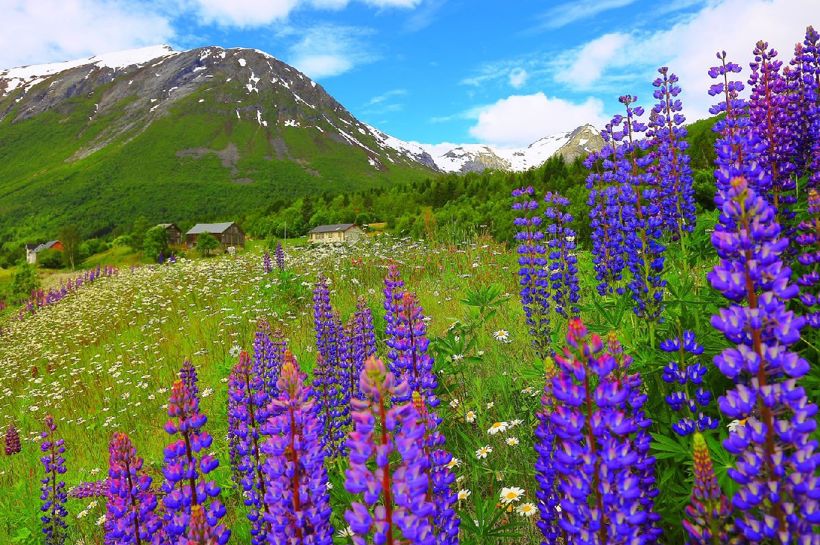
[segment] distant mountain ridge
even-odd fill
[[[402,141],[356,119],[320,85],[292,67],[266,53],[252,49],[208,47],[176,52],[168,46],[154,46],[64,62],[0,70],[0,238],[45,236],[68,223],[80,224],[85,235],[103,234],[141,215],[154,222],[235,220],[277,201],[320,192],[345,192],[422,179],[438,172],[472,172],[489,168],[516,171],[538,166],[556,152],[569,158],[594,149],[601,136],[590,126],[581,127],[569,133],[546,137],[522,149],[502,149],[474,144],[460,145],[441,153],[441,147]]]

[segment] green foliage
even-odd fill
[[[197,236],[196,248],[199,253],[204,256],[209,256],[211,252],[219,247],[219,241],[212,235],[208,233],[202,233]]]
[[[63,252],[53,249],[46,249],[37,253],[37,263],[44,268],[57,269],[64,267],[64,261]]]
[[[22,265],[14,275],[11,290],[13,299],[18,302],[26,300],[30,295],[34,291],[40,287],[40,283],[36,271],[34,267],[26,263]]]
[[[162,254],[166,254],[168,250],[168,235],[166,229],[159,226],[155,226],[147,231],[144,237],[143,246],[144,255],[148,258],[155,260]]]
[[[62,228],[59,233],[59,238],[63,246],[63,251],[62,253],[65,265],[69,267],[73,270],[80,257],[80,246],[81,240],[79,231],[77,227],[73,225],[69,225]]]
[[[134,250],[138,251],[144,248],[144,239],[149,228],[149,222],[145,216],[139,216],[135,221],[131,233],[131,243]]]

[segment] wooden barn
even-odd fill
[[[205,233],[213,235],[220,243],[223,247],[238,246],[244,246],[245,240],[245,234],[235,222],[223,222],[225,223],[203,224],[197,224],[186,233],[186,238],[187,246],[190,248],[195,247],[198,236]]]
[[[63,251],[64,249],[63,244],[58,240],[54,240],[39,244],[26,244],[26,261],[30,264],[37,264],[37,254],[43,250],[52,249],[58,251]]]
[[[182,232],[180,228],[173,223],[161,223],[156,226],[162,228],[167,232],[167,240],[168,244],[173,246],[182,244]]]
[[[324,225],[318,226],[309,232],[309,241],[312,243],[350,243],[355,242],[364,236],[363,230],[354,224],[334,224],[332,225]]]

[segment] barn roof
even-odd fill
[[[234,224],[234,222],[225,222],[223,223],[214,223],[210,224],[204,223],[195,225],[185,234],[200,234],[205,233],[216,234],[220,234],[224,232]]]
[[[59,242],[58,240],[53,240],[41,244],[35,247],[33,250],[36,253],[51,248]]]
[[[166,229],[170,227],[175,227],[173,228],[180,229],[173,223],[160,223],[156,225],[158,226],[156,227],[162,227],[160,228]]]
[[[322,233],[339,232],[345,232],[356,225],[352,223],[347,223],[345,224],[340,224],[322,225],[318,226],[310,231],[310,233]]]

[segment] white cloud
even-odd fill
[[[485,107],[479,112],[476,124],[471,127],[469,131],[472,136],[483,142],[503,147],[511,147],[524,146],[546,135],[572,130],[586,123],[601,126],[604,121],[603,104],[600,100],[590,97],[580,104],[556,97],[547,97],[543,92],[530,95],[514,95]]]
[[[557,81],[570,84],[575,87],[583,88],[597,81],[601,76],[603,72],[614,59],[621,57],[621,49],[632,40],[629,35],[618,33],[611,33],[602,36],[586,44],[571,54],[571,62],[567,68],[556,73],[555,77]]]
[[[563,3],[555,6],[543,14],[540,18],[542,21],[541,27],[547,29],[557,29],[578,21],[590,18],[609,10],[624,7],[629,5],[637,0],[575,0],[575,1]]]
[[[76,59],[106,52],[146,46],[170,41],[175,33],[168,18],[144,4],[130,1],[88,0],[0,0],[0,66],[5,68],[29,64]]]
[[[289,48],[289,63],[312,78],[317,79],[339,75],[350,70],[356,66],[377,60],[377,55],[361,43],[363,38],[373,32],[369,29],[357,27],[330,25],[319,25],[297,33],[302,38]]]
[[[237,27],[242,28],[263,26],[287,19],[291,12],[299,8],[308,7],[319,9],[339,10],[345,8],[352,0],[192,0],[196,10],[203,22],[228,27]],[[358,0],[366,4],[379,9],[396,8],[415,8],[422,0]]]
[[[693,120],[706,115],[713,100],[706,92],[711,82],[706,70],[716,63],[715,52],[726,49],[729,59],[744,66],[739,78],[745,82],[749,73],[748,63],[753,59],[752,51],[756,42],[762,38],[778,51],[786,64],[792,55],[794,44],[803,39],[806,25],[820,20],[820,3],[815,0],[710,0],[704,7],[668,28],[658,31],[609,34],[592,41],[557,62],[555,79],[578,91],[594,88],[615,94],[636,93],[646,106],[651,102],[651,82],[656,76],[655,68],[666,65],[679,76],[687,115]]]
[[[394,98],[407,95],[407,89],[395,89],[389,90],[379,95],[372,97],[366,104],[366,106],[372,106],[384,103],[389,101]]]
[[[511,70],[509,74],[509,83],[512,87],[517,89],[522,87],[526,82],[529,76],[528,72],[522,68],[516,68]]]

